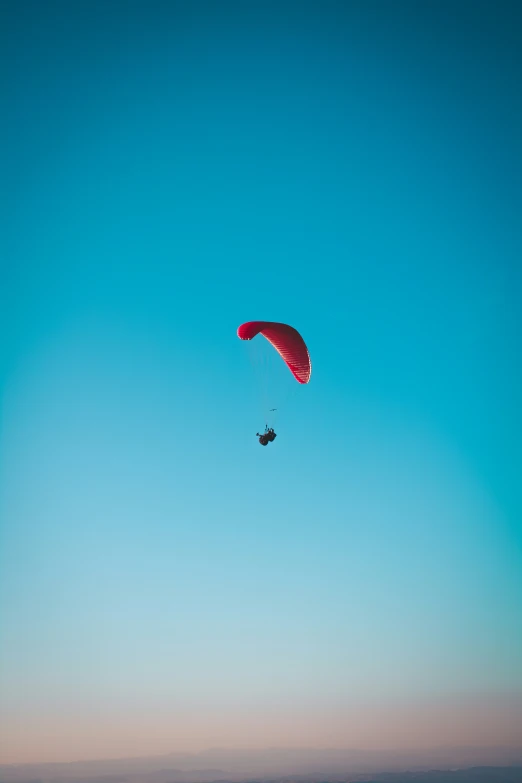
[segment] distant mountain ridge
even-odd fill
[[[408,771],[389,773],[377,773],[369,777],[365,775],[354,777],[350,775],[344,778],[343,783],[522,783],[522,766],[517,767],[482,767],[454,770],[433,770],[412,772]],[[172,770],[157,770],[149,773],[138,773],[134,775],[113,775],[89,777],[74,777],[52,778],[45,777],[31,778],[24,777],[6,778],[0,778],[0,783],[9,783],[16,780],[17,783],[52,783],[65,780],[69,783],[175,783],[179,779],[172,776]],[[288,778],[269,779],[244,781],[244,783],[296,783],[302,778],[293,776]],[[330,781],[319,779],[312,783],[330,783]],[[216,780],[216,783],[231,783],[226,780]],[[181,776],[180,781],[185,780]]]
[[[478,767],[466,769],[440,771],[436,770],[421,772],[382,773],[371,777],[358,778],[350,783],[522,783],[522,766],[518,767]]]
[[[518,748],[442,748],[423,750],[380,751],[376,750],[271,748],[260,750],[240,750],[212,749],[194,754],[171,754],[153,757],[96,760],[59,763],[0,765],[0,783],[440,783],[522,783],[522,746]]]

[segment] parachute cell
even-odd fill
[[[237,331],[238,337],[242,340],[251,340],[260,333],[278,352],[298,382],[304,384],[309,382],[311,374],[311,362],[308,350],[303,339],[297,330],[287,324],[264,321],[253,321],[242,324]]]

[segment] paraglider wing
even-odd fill
[[[258,334],[262,334],[278,352],[298,382],[304,384],[309,382],[311,374],[311,360],[305,342],[297,330],[287,324],[264,321],[254,321],[242,324],[238,329],[238,337],[243,340],[251,340]]]

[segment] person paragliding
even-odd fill
[[[277,436],[273,428],[269,428],[267,424],[265,427],[265,432],[261,434],[256,432],[256,436],[257,436],[261,445],[266,446],[269,442],[273,442]]]
[[[241,324],[237,330],[237,334],[240,340],[250,341],[260,334],[270,343],[280,356],[298,383],[305,385],[309,383],[312,369],[310,355],[303,339],[299,332],[292,326],[283,323],[264,321],[252,321]],[[265,446],[274,441],[277,436],[273,428],[266,424],[264,433],[256,433],[260,444]],[[270,412],[275,411],[277,408],[269,408]]]

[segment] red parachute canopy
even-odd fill
[[[304,384],[309,382],[311,374],[311,360],[305,342],[297,330],[287,324],[264,321],[254,321],[242,324],[237,331],[238,337],[243,340],[250,340],[260,333],[265,337],[278,352],[298,382]]]

